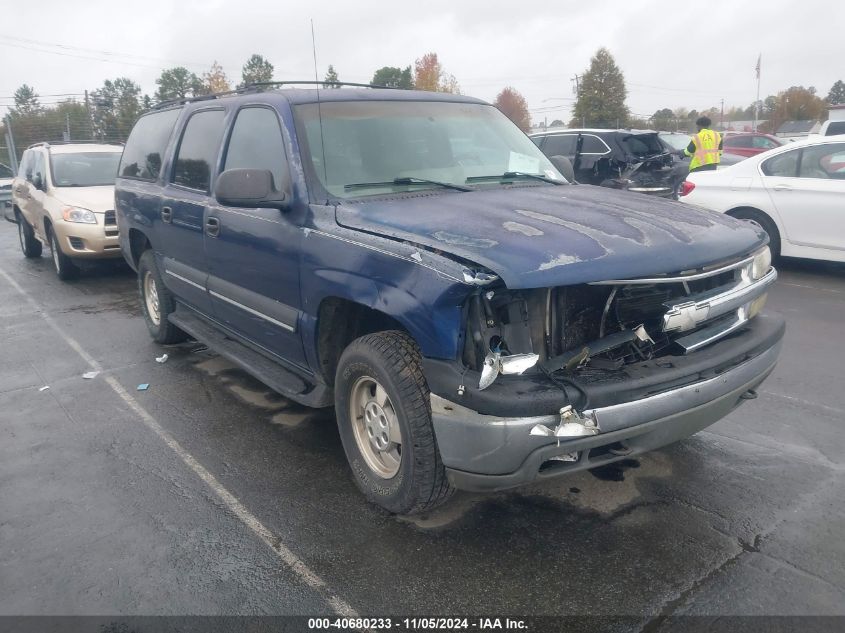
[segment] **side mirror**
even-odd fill
[[[283,189],[277,189],[274,184],[274,179],[271,171],[258,169],[231,169],[225,171],[218,176],[215,186],[215,196],[220,203],[227,206],[252,208],[261,207],[277,208],[281,210],[288,208],[290,201],[290,194]]]
[[[35,173],[32,179],[32,183],[34,187],[38,190],[43,191],[45,190],[45,184],[41,173]]]
[[[573,165],[569,159],[563,156],[557,155],[549,158],[550,161],[566,179],[571,183],[575,183],[575,177]]]

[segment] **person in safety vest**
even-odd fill
[[[712,123],[709,117],[703,116],[695,121],[699,132],[692,136],[692,140],[684,151],[685,155],[691,157],[689,172],[715,170],[720,162],[722,150],[722,139],[720,134],[710,128]]]

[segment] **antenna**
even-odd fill
[[[315,87],[316,87],[318,115],[320,135],[321,155],[324,174],[324,184],[328,185],[327,170],[327,162],[324,144],[322,118],[321,112],[320,89],[320,85],[318,82]],[[314,30],[314,23],[312,17],[311,21],[312,47],[314,63],[315,81],[319,82],[316,49],[316,42]]]

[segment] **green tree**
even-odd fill
[[[556,119],[551,122],[549,126],[552,127],[562,127],[565,125],[563,121],[558,119]]]
[[[401,69],[397,67],[391,67],[385,66],[375,71],[371,84],[402,89],[413,89],[414,87],[411,66]]]
[[[156,99],[160,102],[175,99],[180,99],[200,95],[205,93],[204,87],[202,82],[197,75],[183,67],[174,67],[163,71],[158,79],[156,79],[156,84],[159,86],[156,93]]]
[[[675,128],[675,114],[670,108],[664,108],[656,111],[650,118],[653,128],[657,130],[670,130]]]
[[[829,92],[826,101],[829,105],[836,105],[845,104],[845,82],[839,80],[834,83]]]
[[[520,128],[524,132],[529,132],[531,124],[531,119],[525,98],[518,91],[511,87],[505,87],[497,96],[494,102],[494,106],[504,114]]]
[[[14,96],[15,107],[12,110],[19,115],[29,115],[37,113],[41,110],[41,106],[34,89],[27,84],[23,84],[15,91]]]
[[[339,88],[337,82],[339,81],[337,73],[333,66],[334,65],[329,65],[324,79],[323,88]]]
[[[630,114],[626,104],[627,91],[623,74],[610,53],[606,48],[600,48],[592,58],[590,66],[581,79],[571,125],[575,126],[582,125],[589,127],[616,127],[625,126]]]
[[[259,54],[253,54],[242,68],[242,82],[239,87],[251,84],[273,81],[274,66],[269,61]]]
[[[91,96],[93,104],[92,115],[94,122],[94,131],[99,138],[109,141],[125,141],[142,110],[141,93],[140,86],[128,78],[123,77],[112,80],[106,80],[101,88],[93,92]]]

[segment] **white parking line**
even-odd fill
[[[309,587],[317,591],[330,606],[334,612],[343,617],[358,617],[354,609],[342,599],[332,594],[326,583],[289,549],[200,463],[165,429],[139,403],[113,376],[106,376],[104,380],[141,420],[145,426],[157,435],[181,460],[190,469],[211,488],[214,493],[237,518],[266,544],[292,572]],[[1,268],[0,274],[32,307],[57,334],[95,371],[103,371],[102,365],[88,353],[76,340],[69,336],[17,282]]]

